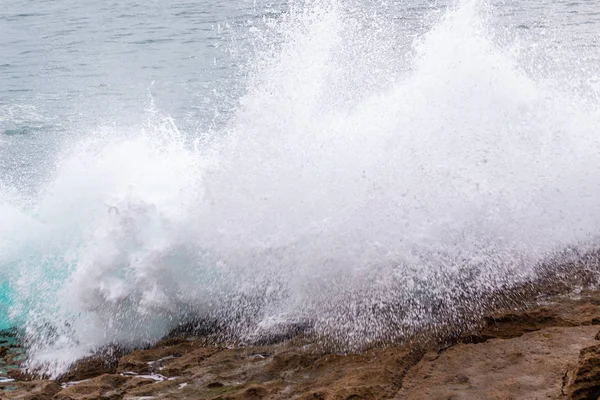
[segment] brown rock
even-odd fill
[[[207,347],[202,347],[173,360],[167,363],[166,366],[161,369],[161,374],[170,377],[178,376],[186,374],[191,369],[199,366],[206,360],[218,352],[219,348]]]
[[[141,350],[139,351],[135,351],[131,353],[120,358],[117,369],[117,373],[122,373],[131,372],[139,374],[144,374],[151,373],[153,369],[152,367],[152,363],[161,358],[159,357],[155,357],[154,354],[148,354],[149,352]]]
[[[563,397],[563,379],[565,372],[576,365],[580,350],[595,343],[594,338],[597,328],[590,326],[550,328],[530,333],[509,340],[495,339],[479,344],[459,344],[448,349],[434,359],[423,359],[409,371],[404,380],[402,389],[398,392],[396,399],[410,400],[416,399],[558,399]]]
[[[61,382],[76,381],[80,381],[106,374],[114,374],[116,371],[117,364],[115,360],[108,358],[97,356],[85,358],[79,361],[65,374],[58,379]]]
[[[18,381],[31,381],[35,380],[40,377],[17,368],[14,369],[9,369],[7,372],[7,376],[12,379],[14,379]]]
[[[498,312],[481,322],[478,329],[460,337],[451,334],[443,345],[436,344],[430,337],[413,345],[373,348],[358,354],[343,355],[327,353],[303,336],[272,345],[223,348],[209,347],[199,338],[178,338],[166,340],[149,349],[134,351],[120,358],[117,367],[115,359],[95,357],[81,361],[64,379],[81,382],[52,395],[58,386],[48,381],[18,382],[0,384],[0,398],[7,399],[45,400],[49,396],[55,400],[116,399],[147,397],[170,399],[319,399],[333,400],[406,399],[562,399],[569,397],[576,399],[595,398],[600,380],[600,344],[594,340],[600,315],[600,292],[591,292],[568,298],[559,298],[525,311]],[[161,381],[133,375],[103,374],[113,371],[161,374],[170,378]],[[33,377],[14,372],[16,378],[29,380]],[[4,393],[1,388],[9,385],[15,390]],[[47,383],[48,393],[41,388],[40,382]]]
[[[176,359],[198,350],[199,345],[196,342],[188,341],[178,338],[161,341],[151,349],[134,351],[120,358],[118,363],[117,372],[121,373],[132,372],[142,374],[154,373],[163,370],[164,367],[170,364]]]
[[[7,352],[4,357],[5,362],[9,365],[18,366],[20,366],[21,363],[23,358],[21,354],[14,352],[10,352],[10,350],[7,350]]]
[[[570,399],[578,400],[593,399],[597,399],[600,395],[600,345],[595,345],[581,350],[577,367],[568,373],[566,378],[566,392]]]
[[[124,391],[126,392],[138,389],[139,388],[148,385],[156,383],[156,380],[150,378],[146,378],[133,376],[128,379],[123,386]]]
[[[277,395],[270,394],[270,398],[289,398],[293,395],[303,399],[333,399],[337,400],[356,399],[373,399],[392,398],[400,388],[405,374],[422,357],[423,351],[417,348],[405,347],[389,347],[369,350],[361,354],[341,355],[331,354],[315,355],[296,350],[290,350],[280,357],[275,356],[272,363],[265,367],[268,371],[271,382],[286,382],[288,392],[279,391]]]
[[[492,316],[485,318],[486,326],[481,332],[481,336],[485,338],[502,338],[506,339],[511,338],[518,337],[526,333],[540,330],[548,327],[567,326],[575,326],[579,324],[566,320],[560,316],[556,309],[540,308],[518,313],[514,312],[504,313],[497,316]]]
[[[189,397],[181,396],[186,392],[179,389],[179,387],[182,382],[178,381],[170,381],[166,380],[164,381],[159,381],[149,382],[148,384],[140,385],[136,387],[128,387],[127,384],[123,386],[127,397],[155,397],[180,398],[184,399]],[[197,396],[191,398],[198,398]]]
[[[129,378],[119,375],[105,374],[93,379],[85,381],[64,389],[57,393],[54,398],[56,400],[90,400],[95,399],[118,400],[122,399],[124,394],[122,387]]]
[[[253,385],[244,391],[243,396],[244,399],[252,400],[256,399],[260,399],[264,398],[268,396],[268,391],[265,387],[258,385]]]
[[[275,355],[268,369],[271,374],[277,374],[284,370],[291,371],[297,370],[309,367],[317,360],[318,356],[307,352],[300,352],[292,350],[290,351]]]
[[[0,392],[0,399],[25,400],[51,400],[55,394],[59,392],[61,388],[56,382],[43,380],[36,380],[38,381],[24,382],[20,382],[12,385],[13,390],[4,393]]]

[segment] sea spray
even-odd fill
[[[520,65],[518,54],[491,31],[484,5],[470,0],[450,10],[425,34],[399,42],[388,17],[364,11],[359,4],[325,0],[291,5],[289,12],[253,32],[258,44],[248,70],[247,89],[230,121],[214,132],[183,134],[170,119],[151,111],[148,124],[138,128],[105,128],[65,147],[44,190],[31,208],[19,210],[4,198],[0,210],[11,217],[0,231],[1,262],[11,288],[10,315],[25,328],[31,367],[42,367],[55,376],[76,359],[108,345],[134,346],[157,340],[174,328],[189,321],[212,320],[231,337],[258,338],[283,324],[305,325],[347,351],[378,342],[401,340],[419,331],[462,321],[481,311],[484,295],[535,279],[544,263],[568,247],[584,251],[598,244],[596,229],[600,221],[599,143],[595,131],[600,122],[600,105],[588,95],[541,78]]]

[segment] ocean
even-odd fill
[[[205,319],[215,320],[228,335],[253,339],[287,324],[303,324],[351,349],[381,341],[402,339],[425,327],[440,326],[481,312],[483,295],[537,279],[550,261],[566,263],[596,249],[599,243],[600,196],[600,5],[592,1],[407,0],[394,2],[357,0],[257,1],[175,1],[3,0],[0,10],[0,329],[18,328],[28,349],[29,365],[58,375],[75,360],[108,345],[135,346],[157,340],[178,326]]]

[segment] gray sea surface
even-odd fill
[[[283,2],[269,3],[260,1],[148,0],[93,1],[89,0],[2,0],[0,11],[0,183],[22,191],[40,180],[62,138],[83,135],[98,126],[129,126],[143,122],[150,106],[173,118],[179,128],[186,132],[198,132],[221,124],[229,118],[244,90],[246,65],[252,61],[251,29],[284,14],[290,5]],[[581,64],[581,74],[554,78],[577,81],[582,85],[598,85],[598,66],[600,62],[600,4],[597,0],[563,1],[546,0],[506,1],[487,2],[490,28],[521,44],[526,64],[533,69],[545,69],[548,65]],[[427,29],[436,19],[429,17],[457,3],[443,0],[407,0],[394,2],[364,1],[357,6],[380,11],[395,21],[399,41],[405,45]]]

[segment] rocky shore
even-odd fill
[[[259,346],[231,345],[222,347],[211,345],[201,336],[179,336],[166,339],[150,348],[111,357],[93,357],[81,361],[67,374],[56,380],[39,379],[22,373],[18,368],[23,352],[9,334],[0,344],[0,370],[13,381],[0,381],[0,399],[42,400],[125,399],[335,399],[343,400],[386,399],[599,399],[600,392],[600,291],[584,291],[577,294],[551,297],[522,310],[501,310],[483,319],[477,328],[444,342],[430,343],[416,341],[402,346],[371,348],[360,353],[347,355],[328,353],[312,343],[308,338],[299,336],[274,344]]]

